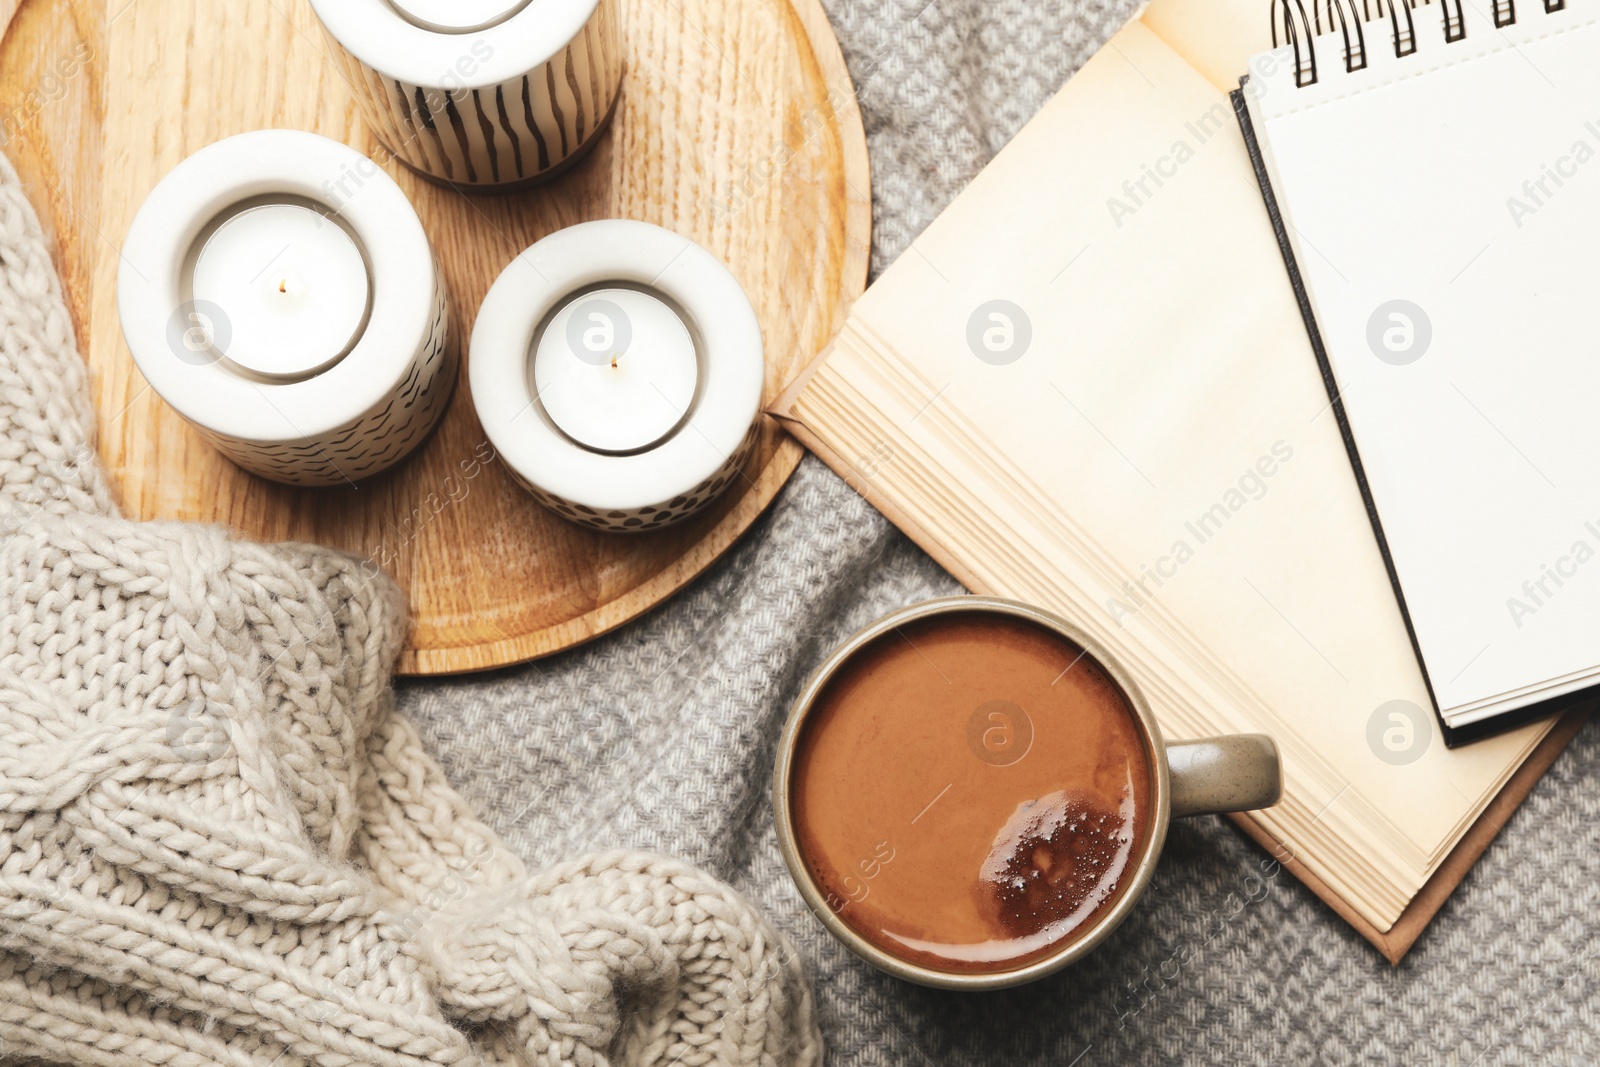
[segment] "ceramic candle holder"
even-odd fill
[[[127,235],[117,279],[122,330],[134,360],[151,387],[220,451],[245,469],[282,483],[311,486],[347,484],[389,468],[414,449],[442,415],[456,378],[455,358],[448,348],[445,292],[435,258],[417,215],[399,187],[366,157],[339,143],[301,131],[268,130],[231,137],[201,150],[170,171],[142,205]],[[362,175],[361,186],[343,197],[329,196],[335,180],[353,173]]]
[[[311,0],[356,95],[362,112],[377,137],[401,160],[425,176],[460,188],[507,189],[553,177],[569,167],[594,145],[617,105],[623,65],[617,0]]]
[[[760,325],[746,295],[726,267],[700,245],[662,228],[642,222],[610,220],[575,225],[542,239],[512,262],[489,291],[473,329],[468,370],[475,409],[502,462],[540,502],[571,521],[597,529],[631,532],[660,528],[700,512],[736,479],[754,447],[765,371]]]

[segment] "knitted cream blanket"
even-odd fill
[[[93,455],[85,375],[39,225],[8,162],[0,158],[0,1062],[253,1067],[474,1064],[814,1065],[822,1055],[811,998],[792,948],[736,893],[696,870],[662,857],[621,853],[588,857],[532,876],[446,783],[410,724],[393,712],[387,680],[404,632],[397,589],[371,566],[320,547],[240,543],[214,528],[119,519]]]

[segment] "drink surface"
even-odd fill
[[[1117,683],[1083,649],[1042,626],[1004,616],[965,611],[919,619],[875,639],[841,667],[818,697],[799,738],[790,791],[796,834],[804,861],[831,908],[856,932],[894,957],[945,972],[996,974],[1026,965],[1085,935],[1124,891],[1149,839],[1150,765],[1134,711]]]

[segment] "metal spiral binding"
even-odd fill
[[[1396,57],[1404,57],[1415,53],[1417,46],[1415,27],[1410,0],[1401,0],[1397,9],[1394,0],[1378,0],[1379,17],[1382,17],[1384,5],[1388,7],[1395,53]],[[1402,32],[1400,21],[1400,13],[1404,14],[1405,27]],[[1365,14],[1365,0],[1362,1]]]
[[[1272,41],[1274,49],[1285,43],[1293,47],[1295,62],[1295,83],[1298,88],[1316,84],[1319,78],[1312,30],[1302,0],[1273,0],[1271,14]],[[1280,6],[1282,11],[1281,24],[1285,41],[1279,41],[1280,17]],[[1305,52],[1303,56],[1301,42],[1302,26],[1305,40]],[[1294,16],[1297,11],[1299,16],[1298,24]]]
[[[1274,48],[1279,45],[1278,33],[1281,24],[1286,43],[1292,45],[1295,53],[1295,76],[1297,88],[1315,84],[1318,79],[1317,58],[1314,37],[1322,32],[1324,8],[1330,30],[1337,24],[1343,39],[1343,57],[1346,70],[1352,72],[1366,68],[1368,61],[1363,25],[1365,11],[1357,13],[1354,0],[1312,0],[1311,19],[1307,18],[1305,7],[1301,0],[1273,0],[1272,30]],[[1302,34],[1305,40],[1305,52],[1300,51]]]
[[[1363,25],[1387,14],[1392,28],[1392,43],[1396,57],[1405,57],[1417,52],[1416,26],[1412,13],[1419,0],[1358,0],[1327,0],[1312,0],[1309,15],[1303,0],[1272,0],[1271,23],[1273,48],[1285,43],[1294,49],[1296,87],[1304,87],[1318,83],[1319,75],[1315,38],[1326,30],[1339,29],[1343,40],[1344,68],[1351,73],[1369,66]],[[1467,32],[1461,0],[1437,0],[1442,10],[1445,41],[1451,43],[1465,39]],[[1516,23],[1516,0],[1492,0],[1494,26],[1502,28]],[[1546,14],[1564,10],[1568,0],[1542,0]],[[1420,0],[1429,5],[1435,0]]]

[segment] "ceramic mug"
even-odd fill
[[[1101,943],[1132,912],[1151,880],[1171,818],[1262,809],[1275,804],[1281,797],[1281,763],[1275,742],[1264,734],[1237,735],[1167,743],[1147,699],[1122,664],[1097,640],[1072,623],[1049,612],[1018,602],[982,596],[960,596],[929,601],[897,611],[853,635],[813,673],[795,702],[779,742],[774,779],[775,815],[780,846],[790,872],[808,905],[835,937],[866,961],[891,975],[926,986],[971,991],[1005,988],[1034,981],[1078,961]],[[988,973],[944,971],[904,960],[867,941],[840,918],[811,874],[798,842],[791,793],[797,746],[808,717],[834,675],[877,638],[915,621],[938,615],[977,613],[1020,619],[1059,635],[1091,656],[1120,689],[1132,714],[1150,770],[1150,829],[1122,895],[1096,919],[1094,926],[1047,955],[1013,970]]]

